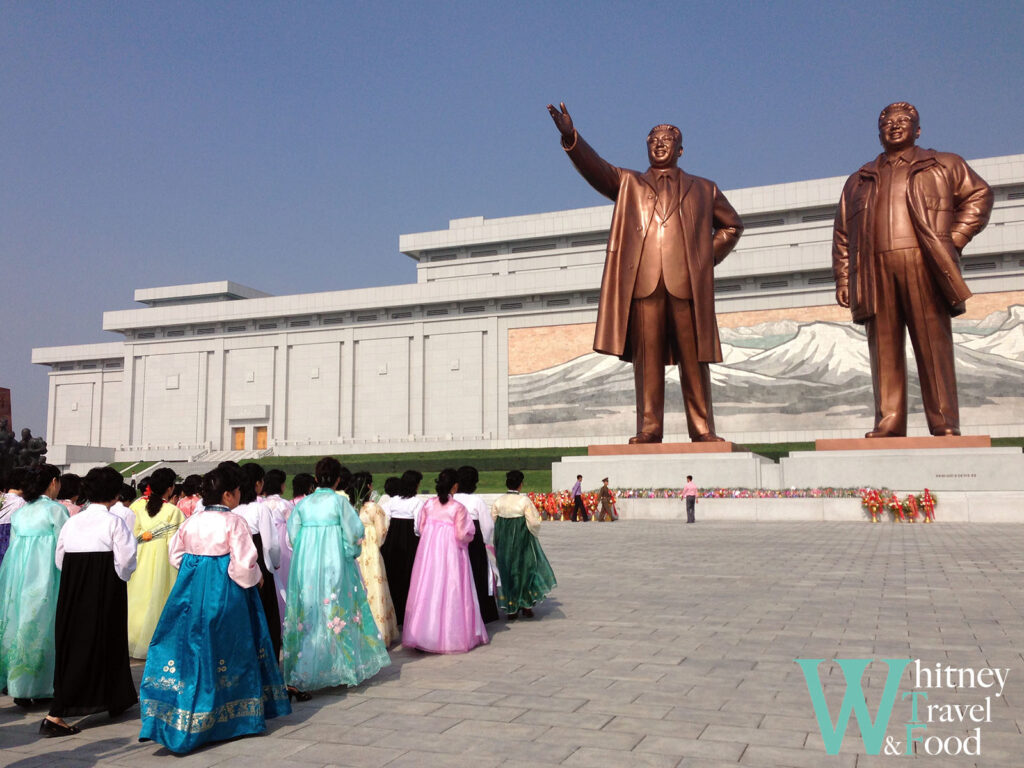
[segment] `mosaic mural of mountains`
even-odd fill
[[[860,424],[873,413],[868,347],[861,326],[830,322],[799,323],[787,320],[749,327],[721,329],[724,363],[712,366],[714,408],[720,430],[726,431],[730,417],[784,414],[819,417],[835,426],[855,416]],[[633,407],[634,398],[632,367],[608,356],[591,353],[538,372],[513,376],[509,380],[510,424],[530,428],[621,414],[624,406]],[[1024,400],[1024,306],[1016,305],[977,321],[954,321],[958,386],[961,409],[1006,407],[1007,399]],[[677,369],[669,370],[666,392],[666,413],[682,413]],[[908,342],[911,412],[920,411],[921,405],[913,353]]]

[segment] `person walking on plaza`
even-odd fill
[[[64,717],[106,712],[113,718],[135,705],[138,700],[130,666],[128,636],[128,600],[126,584],[137,566],[137,542],[121,518],[108,511],[118,499],[124,478],[110,466],[91,469],[81,484],[83,495],[91,501],[66,523],[59,534],[55,556],[56,566],[62,570],[56,609],[54,641],[55,657],[53,684],[54,696],[48,715],[40,725],[40,733],[48,737],[72,735],[80,730],[64,721]]]
[[[615,519],[613,512],[613,498],[609,486],[609,478],[606,477],[602,479],[602,485],[598,492],[599,508],[599,512],[597,518],[597,522],[608,521],[614,521]]]
[[[29,706],[32,700],[53,697],[54,653],[54,630],[60,571],[54,563],[59,532],[69,519],[67,509],[55,500],[59,490],[60,471],[52,465],[44,464],[27,472],[23,489],[24,504],[11,515],[11,543],[0,569],[0,686],[6,687],[18,706]]]
[[[186,518],[177,506],[170,502],[176,477],[175,470],[161,467],[148,478],[151,492],[148,499],[140,499],[132,504],[133,526],[130,530],[138,546],[137,565],[127,587],[128,613],[128,646],[131,657],[145,660],[149,645],[166,601],[177,577],[177,570],[171,566],[168,557],[169,542]]]
[[[2,501],[0,505],[0,563],[1,565],[10,543],[11,531],[11,519],[14,511],[24,506],[23,487],[27,474],[27,468],[16,467],[9,470],[8,475],[4,479]]]
[[[271,641],[257,588],[262,577],[247,520],[231,512],[240,502],[241,471],[229,466],[220,466],[204,476],[202,486],[203,512],[190,516],[171,540],[169,557],[179,574],[156,629],[140,686],[141,720],[140,740],[154,740],[176,753],[186,753],[205,743],[265,732],[267,719],[289,714],[291,709]]]
[[[516,619],[521,611],[524,617],[533,617],[533,606],[542,601],[557,584],[555,576],[539,542],[540,516],[530,499],[520,493],[524,478],[522,471],[512,470],[506,474],[507,493],[499,497],[492,506],[491,513],[495,523],[495,551],[501,581],[500,604],[510,620]]]
[[[407,470],[402,476],[398,496],[392,497],[385,508],[389,518],[389,531],[381,549],[397,621],[399,626],[403,625],[412,571],[419,542],[416,520],[424,501],[417,496],[422,474],[415,470]]]
[[[468,465],[458,468],[458,491],[453,494],[453,498],[466,507],[474,526],[475,534],[467,549],[471,564],[480,612],[485,625],[499,618],[496,599],[497,592],[491,570],[489,552],[493,553],[493,537],[494,525],[487,504],[476,492],[479,479],[478,469]]]
[[[297,690],[307,691],[342,685],[354,686],[371,677],[391,663],[384,642],[373,618],[356,560],[361,550],[359,542],[365,534],[364,526],[345,495],[337,492],[342,473],[341,463],[333,457],[324,457],[316,465],[315,472],[318,489],[295,506],[288,519],[288,533],[293,549],[292,563],[288,581],[282,662],[286,684]]]
[[[418,523],[421,537],[412,574],[402,636],[402,645],[434,653],[463,653],[490,641],[480,611],[467,547],[475,535],[475,527],[467,509],[452,497],[458,490],[458,473],[453,469],[443,469],[438,476],[435,485],[437,495],[426,502],[419,512]]]
[[[279,608],[274,573],[280,568],[280,550],[279,537],[270,508],[258,498],[262,491],[265,472],[258,463],[248,463],[241,466],[242,476],[240,504],[233,511],[247,520],[255,548],[259,554],[258,562],[263,578],[258,588],[274,650],[275,660],[279,658],[282,641],[282,624]]]
[[[695,506],[697,502],[699,491],[691,475],[687,475],[687,482],[683,490],[683,495],[687,516],[687,523],[695,523]]]
[[[373,489],[373,477],[369,472],[361,471],[353,474],[348,492],[354,506],[359,509],[359,517],[365,528],[361,551],[357,560],[372,614],[385,645],[389,646],[399,638],[399,631],[380,548],[388,533],[388,520],[385,512],[378,504],[370,500]]]
[[[576,481],[570,493],[573,501],[573,508],[571,518],[574,523],[582,519],[583,523],[589,520],[582,497],[582,475],[577,475]]]

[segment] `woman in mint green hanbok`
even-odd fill
[[[0,682],[20,706],[28,706],[32,699],[52,698],[55,660],[54,631],[60,572],[54,563],[58,534],[69,517],[67,509],[55,500],[60,488],[59,469],[46,463],[31,471],[23,489],[26,504],[13,512],[11,544],[0,568]]]
[[[305,691],[341,685],[356,686],[391,662],[369,606],[356,561],[365,529],[347,498],[335,492],[341,476],[341,465],[335,458],[327,457],[318,462],[316,468],[317,490],[299,503],[288,518],[287,528],[293,551],[288,583],[282,657],[286,685]]]

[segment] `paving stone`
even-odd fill
[[[920,658],[924,663],[1012,669],[1003,696],[992,699],[993,723],[983,723],[980,759],[927,757],[927,767],[1019,768],[1024,750],[1024,589],[1024,526],[945,523],[934,526],[874,526],[846,523],[706,524],[686,527],[672,522],[624,521],[613,527],[544,525],[544,545],[559,578],[559,587],[534,620],[488,625],[492,643],[465,655],[430,655],[395,647],[391,666],[364,685],[317,692],[311,702],[295,704],[293,714],[270,722],[267,735],[211,745],[180,758],[156,744],[138,744],[138,709],[114,722],[103,716],[88,718],[83,735],[57,740],[39,740],[37,730],[45,708],[27,714],[0,696],[0,764],[17,766],[226,768],[467,765],[542,768],[555,765],[614,766],[877,768],[885,758],[866,755],[853,720],[839,756],[826,756],[803,676],[793,658]],[[836,664],[821,664],[819,671],[833,717],[847,686]],[[888,674],[876,661],[861,680],[873,713]],[[937,692],[929,701],[965,704],[983,700],[985,690]],[[963,731],[959,725],[943,724],[943,735]],[[625,566],[621,552],[643,553]],[[901,690],[913,684],[907,671]],[[131,667],[138,680],[142,664]]]

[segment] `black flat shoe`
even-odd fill
[[[521,613],[524,618],[534,618],[534,611],[530,608],[521,608]]]
[[[13,701],[15,705],[22,708],[27,709],[31,707],[33,703],[32,699],[28,698],[14,698]]]
[[[45,737],[49,738],[54,737],[63,737],[80,733],[81,729],[75,726],[64,725],[45,718],[40,725],[39,733]]]
[[[293,700],[300,702],[304,702],[309,701],[313,698],[311,693],[299,690],[299,689],[289,687],[287,690],[289,700],[295,699]]]

